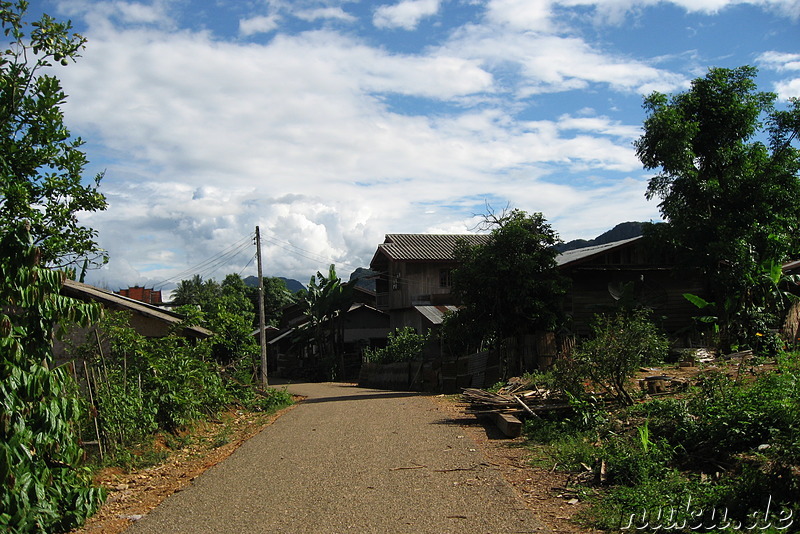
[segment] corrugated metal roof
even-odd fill
[[[556,258],[557,265],[561,267],[604,253],[642,238],[641,236],[631,238],[601,245],[599,245],[561,252]]]
[[[800,260],[796,260],[791,262],[785,263],[782,266],[782,270],[785,272],[790,272],[800,268]]]
[[[115,308],[129,310],[176,326],[184,319],[181,315],[108,291],[86,284],[67,279],[64,283],[62,291],[65,295],[80,299],[90,299]],[[198,326],[186,326],[183,330],[193,335],[204,338],[213,336],[213,332]]]
[[[450,312],[454,312],[458,310],[457,306],[447,305],[448,306],[442,305],[437,306],[431,305],[419,305],[413,307],[434,325],[438,325],[442,323],[446,313]]]
[[[484,234],[386,234],[384,243],[378,245],[373,261],[381,254],[394,261],[402,260],[409,261],[454,261],[453,250],[459,240],[465,240],[471,245],[482,245],[488,241],[490,235]]]

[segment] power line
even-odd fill
[[[263,230],[261,234],[262,241],[266,241],[296,256],[319,263],[323,263],[327,265],[332,264],[336,265],[337,264],[354,269],[361,266],[356,266],[345,261],[337,261],[329,257],[322,256],[294,245],[291,243],[273,236],[265,237]]]
[[[254,235],[250,234],[238,240],[231,245],[195,266],[190,267],[154,285],[154,287],[162,287],[172,281],[180,280],[184,277],[196,274],[201,275],[213,272],[226,261],[233,258],[249,245]]]
[[[255,236],[254,232],[237,241],[205,260],[155,284],[153,288],[160,288],[171,282],[182,280],[186,277],[197,275],[203,277],[211,275],[221,267],[229,263],[250,245]],[[266,236],[262,230],[260,239],[295,256],[318,263],[340,265],[354,270],[358,267],[345,261],[337,261],[331,258],[320,255],[297,246],[288,241],[280,239],[273,235]],[[240,276],[252,263],[255,258],[255,253],[239,272]]]

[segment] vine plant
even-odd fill
[[[102,500],[102,490],[91,486],[89,469],[81,466],[83,451],[79,445],[77,429],[80,418],[86,414],[73,380],[64,367],[55,367],[51,341],[61,328],[56,325],[72,322],[85,325],[99,319],[100,311],[98,307],[58,295],[66,273],[39,267],[41,253],[33,244],[29,225],[19,223],[16,229],[0,236],[0,483],[0,531],[16,533],[65,531],[80,524],[97,509]]]

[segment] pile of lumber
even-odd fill
[[[462,396],[464,400],[470,404],[469,413],[481,414],[500,413],[509,413],[534,416],[547,412],[565,410],[570,408],[569,404],[564,399],[552,397],[550,390],[536,389],[526,389],[517,385],[507,386],[496,392],[490,392],[482,389],[468,388],[463,390]]]
[[[500,429],[509,437],[515,437],[520,434],[522,423],[520,419],[531,416],[536,417],[543,413],[555,411],[569,410],[571,406],[563,399],[550,397],[550,391],[536,388],[531,389],[522,384],[512,383],[495,392],[472,388],[463,389],[462,399],[471,405],[466,411],[480,416],[488,416],[492,418]]]

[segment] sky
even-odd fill
[[[227,274],[256,275],[252,234],[260,226],[265,276],[283,276],[303,282],[332,263],[345,280],[356,267],[366,267],[386,233],[473,233],[483,213],[511,208],[542,213],[563,240],[591,239],[621,222],[659,220],[658,202],[644,197],[649,175],[637,159],[632,144],[642,133],[643,97],[653,92],[680,93],[711,67],[757,66],[759,89],[778,93],[780,103],[800,95],[800,0],[145,0],[141,2],[81,0],[32,0],[28,14],[67,19],[89,40],[77,63],[55,69],[69,97],[63,107],[67,128],[86,142],[87,180],[104,171],[100,189],[109,202],[107,211],[80,214],[81,222],[97,230],[99,245],[108,251],[110,263],[86,276],[89,283],[114,290],[137,284],[169,290],[176,281],[196,275],[220,280]]]

